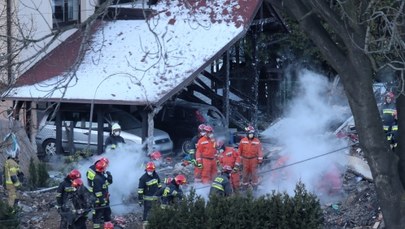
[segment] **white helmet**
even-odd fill
[[[118,123],[114,123],[112,126],[112,134],[116,136],[119,136],[120,135],[121,127]]]
[[[117,123],[114,123],[112,126],[112,131],[119,130],[121,130],[121,126]]]

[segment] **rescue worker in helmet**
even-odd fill
[[[99,158],[101,159],[96,160],[96,162],[92,165],[89,168],[86,173],[88,187],[90,192],[93,192],[94,183],[94,179],[96,175],[96,164],[100,161],[101,161],[105,162],[107,166],[109,165],[109,161],[108,158],[104,157]],[[108,171],[106,171],[106,174],[110,174],[110,172]]]
[[[241,160],[239,152],[234,148],[230,146],[225,146],[224,141],[218,140],[220,141],[217,141],[216,145],[218,152],[218,161],[219,165],[223,168],[228,165],[232,170],[230,174],[230,182],[232,186],[232,188],[235,193],[238,192],[240,185],[240,174]]]
[[[149,161],[146,165],[145,173],[140,177],[138,187],[138,201],[139,205],[144,207],[143,215],[143,219],[144,225],[147,224],[147,219],[148,213],[152,207],[154,203],[157,203],[158,197],[155,195],[162,186],[160,178],[156,171],[156,167],[154,163]]]
[[[204,136],[206,135],[206,133],[204,129],[206,125],[204,124],[200,124],[198,127],[198,131],[197,135],[192,138],[191,141],[191,146],[187,153],[188,153],[186,160],[191,162],[194,166],[194,181],[197,182],[201,182],[201,170],[202,172],[201,166],[199,167],[196,160],[196,156],[195,154],[197,146],[198,141]]]
[[[117,148],[118,144],[121,143],[125,144],[125,141],[123,137],[121,135],[120,137],[121,131],[121,127],[118,123],[114,123],[112,126],[111,131],[111,135],[106,139],[105,144],[105,149],[113,149]]]
[[[380,109],[381,117],[382,118],[384,131],[387,133],[391,131],[392,129],[393,124],[394,126],[395,120],[396,106],[394,101],[395,97],[393,93],[392,92],[388,92],[385,97],[384,103],[382,104]]]
[[[61,216],[60,228],[86,228],[87,212],[88,214],[93,206],[94,199],[91,194],[83,185],[81,178],[81,174],[76,168],[69,173],[59,185],[57,190],[56,197],[56,201],[57,203],[56,208]]]
[[[260,140],[255,136],[255,131],[254,127],[249,125],[245,129],[247,136],[241,139],[239,146],[238,151],[241,157],[242,165],[243,169],[242,174],[242,185],[247,186],[249,183],[256,187],[258,184],[257,168],[259,164],[261,164],[263,160],[263,156],[262,147]]]
[[[161,196],[161,208],[167,208],[177,203],[178,201],[183,199],[183,192],[180,186],[186,184],[187,180],[185,175],[181,174],[179,174],[172,179],[171,183],[166,186],[165,188],[159,189],[155,196]]]
[[[200,138],[197,144],[196,155],[197,167],[201,168],[201,175],[202,183],[210,183],[217,174],[216,153],[217,151],[215,147],[215,140],[212,126],[206,125],[203,130],[206,132],[206,135]]]
[[[10,207],[14,207],[17,205],[18,201],[18,196],[17,189],[21,187],[22,186],[22,182],[24,175],[20,170],[18,155],[17,153],[15,154],[7,157],[7,159],[4,164],[4,175],[6,188],[8,196],[8,204]]]
[[[111,221],[111,209],[109,204],[110,194],[108,188],[113,182],[112,176],[110,172],[106,171],[108,165],[105,161],[99,160],[95,165],[95,174],[92,185],[93,183],[92,192],[96,199],[95,202],[95,209],[93,212],[93,228],[100,228],[106,222]]]
[[[396,144],[395,135],[396,137],[398,129],[397,120],[397,113],[396,106],[394,101],[395,97],[393,92],[388,92],[385,96],[384,102],[381,106],[380,111],[383,124],[383,128],[386,134],[387,138],[388,142],[389,141],[392,148],[395,148]]]
[[[104,227],[102,228],[107,229],[114,229],[114,224],[111,222],[105,222],[104,225]]]
[[[232,189],[230,180],[230,175],[233,169],[230,166],[226,165],[222,167],[222,171],[221,174],[215,177],[213,183],[212,183],[209,195],[211,196],[215,195],[222,196],[230,196],[232,193]]]

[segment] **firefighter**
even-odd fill
[[[104,161],[101,160],[96,163],[95,168],[95,172],[96,170],[95,176],[93,180],[93,194],[96,198],[95,203],[95,209],[93,213],[93,228],[101,228],[104,222],[111,221],[111,209],[109,205],[109,200],[110,194],[108,190],[108,186],[113,183],[113,179],[111,173],[106,171],[108,164]]]
[[[17,189],[21,187],[21,185],[22,179],[24,175],[20,170],[18,155],[19,154],[15,154],[12,156],[8,156],[7,160],[5,162],[4,167],[4,171],[5,183],[8,195],[8,204],[10,207],[14,207],[17,205],[18,201],[18,196]]]
[[[118,123],[114,123],[112,126],[111,131],[111,135],[106,139],[105,144],[105,149],[115,149],[118,145],[120,143],[124,143],[125,145],[125,141],[123,137],[121,136],[120,135],[121,131],[121,127]]]
[[[230,146],[225,146],[224,142],[222,141],[217,141],[217,147],[219,155],[218,158],[219,165],[223,168],[226,166],[230,166],[232,169],[232,171],[230,175],[230,180],[232,187],[232,188],[235,193],[238,192],[240,185],[240,174],[241,160],[239,152],[232,147]]]
[[[383,127],[385,132],[388,133],[392,131],[392,126],[394,125],[395,121],[396,106],[394,101],[395,97],[393,93],[392,92],[388,92],[385,97],[384,103],[381,106],[381,107],[380,111],[383,123]]]
[[[221,174],[216,177],[215,178],[211,186],[210,192],[209,195],[211,196],[215,195],[222,196],[230,196],[232,193],[232,188],[230,180],[230,175],[233,170],[231,166],[227,165],[226,165],[222,167],[222,171]]]
[[[138,191],[138,197],[139,205],[144,207],[143,216],[143,220],[144,224],[147,224],[147,219],[148,213],[152,207],[154,203],[156,203],[158,199],[159,198],[155,195],[157,192],[162,186],[160,178],[156,171],[156,167],[154,163],[149,161],[146,165],[145,173],[141,176],[139,180]]]
[[[212,127],[207,124],[204,128],[206,135],[200,138],[197,144],[196,155],[197,167],[201,169],[201,173],[202,183],[207,183],[211,182],[217,173],[216,154],[215,141]]]
[[[201,167],[198,167],[198,165],[196,159],[195,151],[196,151],[198,141],[204,136],[206,135],[206,131],[205,133],[204,129],[206,125],[204,124],[200,124],[198,127],[198,132],[196,136],[195,136],[191,139],[191,143],[192,147],[188,151],[190,159],[189,161],[194,165],[194,178],[195,182],[201,182]]]
[[[59,185],[56,194],[56,208],[61,216],[60,228],[68,228],[72,226],[74,221],[73,211],[74,209],[71,200],[73,196],[73,192],[77,192],[77,186],[81,186],[79,180],[81,177],[81,172],[76,169],[72,169],[64,179]],[[80,225],[80,220],[76,223]],[[73,181],[77,182],[73,185]]]
[[[107,166],[109,165],[109,161],[108,158],[104,157],[99,158],[101,159],[96,160],[96,162],[92,165],[89,168],[86,173],[87,180],[88,186],[90,192],[93,192],[94,180],[94,179],[96,175],[96,171],[95,167],[98,162],[101,161],[105,162]],[[109,173],[108,171],[107,173]]]
[[[174,204],[178,203],[176,202],[183,199],[183,192],[180,186],[186,184],[187,180],[185,176],[182,174],[180,174],[176,176],[175,177],[168,186],[163,189],[159,189],[159,190],[156,194],[156,195],[161,197],[161,208],[167,208]]]
[[[77,170],[73,170],[61,183],[58,188],[57,193],[57,209],[61,216],[61,223],[60,228],[79,229],[83,229],[87,228],[86,225],[87,215],[93,207],[93,198],[91,194],[83,185],[83,181],[79,178],[71,180],[71,177],[78,177],[76,172],[78,172]]]
[[[245,128],[247,136],[241,139],[238,150],[241,157],[242,165],[243,169],[242,174],[242,185],[247,186],[250,182],[254,187],[258,185],[257,169],[258,165],[262,163],[263,159],[263,155],[261,143],[259,139],[255,137],[255,128],[249,125],[249,126]]]
[[[114,224],[111,222],[105,222],[104,225],[104,229],[114,229]]]

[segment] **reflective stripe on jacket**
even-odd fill
[[[14,187],[18,187],[22,184],[19,181],[17,174],[19,173],[20,169],[20,168],[18,164],[14,159],[10,158],[8,159],[7,159],[4,166],[5,168],[5,183],[11,185],[9,184],[16,186]]]

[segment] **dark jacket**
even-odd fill
[[[229,175],[225,173],[221,173],[223,174],[217,176],[212,183],[209,195],[212,196],[210,195],[228,196],[232,194],[232,188],[231,184],[229,180]]]
[[[174,179],[173,179],[170,184],[169,184],[164,188],[160,189],[156,194],[156,196],[160,196],[161,198],[162,207],[166,207],[166,206],[175,204],[177,201],[183,199],[183,192],[179,185],[177,185]]]
[[[396,107],[395,103],[391,102],[392,103],[385,103],[381,105],[380,111],[384,127],[385,126],[391,127],[390,126],[394,125],[395,121],[394,116],[394,112],[396,111]],[[389,131],[391,130],[387,130],[387,127],[384,128],[386,129],[384,130]]]
[[[157,196],[155,195],[157,192],[162,186],[160,178],[158,174],[154,171],[151,177],[146,172],[141,176],[139,180],[138,191],[138,199],[141,200],[157,200]]]
[[[93,183],[94,184],[93,189],[93,193],[96,197],[96,201],[95,202],[96,206],[104,206],[109,204],[109,195],[108,186],[113,183],[112,175],[108,172],[105,173],[97,172],[96,171]]]
[[[115,148],[118,144],[119,143],[124,143],[125,145],[125,141],[124,138],[120,136],[111,135],[106,139],[105,144],[105,149],[106,149],[110,146],[111,148]]]

